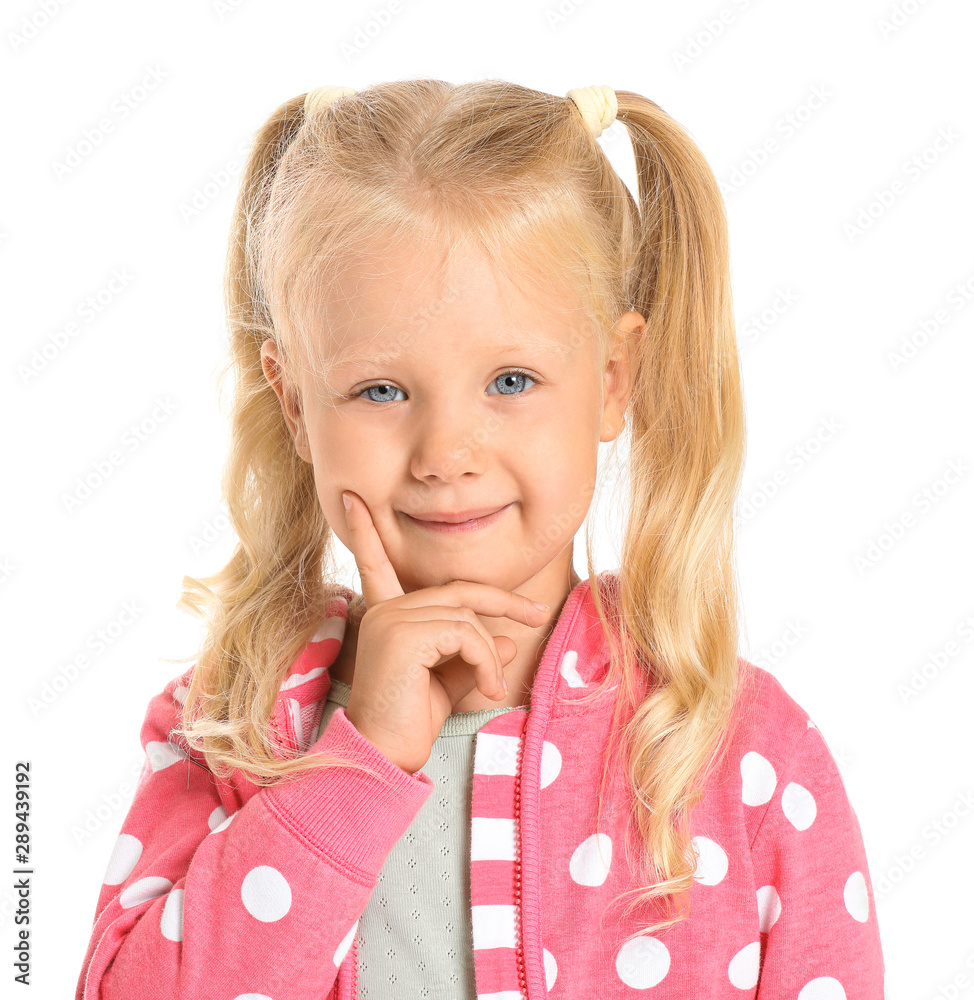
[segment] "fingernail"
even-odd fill
[[[539,603],[541,602],[532,602],[537,609],[544,611],[550,611],[550,605]]]
[[[346,493],[342,493],[342,498],[345,509],[348,511],[351,509],[352,502],[350,498]]]

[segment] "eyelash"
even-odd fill
[[[513,368],[504,371],[491,382],[495,382],[506,375],[513,374],[518,374],[524,376],[538,385],[544,384],[541,380],[527,371],[519,368]],[[381,386],[392,386],[392,383],[382,382],[377,382],[366,386],[356,392],[344,397],[346,399],[357,399],[363,397],[366,392],[373,388]],[[498,395],[525,396],[529,390],[520,393],[506,394],[502,393]],[[371,400],[367,400],[375,405],[384,405]]]

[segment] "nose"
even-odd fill
[[[417,421],[411,464],[412,475],[421,480],[435,477],[449,483],[467,473],[482,474],[489,465],[490,450],[494,445],[502,425],[501,417],[477,407],[448,404],[429,408],[422,418]]]

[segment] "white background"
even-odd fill
[[[820,728],[836,758],[863,831],[877,903],[891,1000],[974,995],[974,820],[962,796],[974,794],[972,526],[972,210],[971,8],[958,0],[792,3],[691,0],[678,4],[624,2],[362,3],[48,3],[5,4],[2,88],[6,124],[0,262],[8,305],[3,392],[5,529],[0,554],[10,724],[4,732],[6,831],[11,836],[14,760],[31,760],[33,778],[33,997],[73,997],[100,883],[141,767],[140,727],[149,698],[185,667],[201,636],[197,620],[176,610],[183,574],[206,575],[224,564],[233,547],[218,492],[229,424],[215,387],[224,356],[221,278],[237,175],[250,137],[279,103],[316,86],[431,76],[455,82],[496,76],[556,94],[597,83],[644,93],[689,130],[727,192],[736,316],[744,370],[749,440],[740,511],[739,562],[745,618],[741,654],[774,673]],[[616,123],[600,140],[631,188],[636,184],[623,125]],[[13,875],[0,888],[4,979],[11,979]],[[619,538],[601,526],[597,569],[615,568]],[[107,117],[113,126],[93,147],[85,139]],[[576,569],[585,577],[584,533],[576,539]],[[88,497],[71,506],[80,479],[95,483]],[[100,471],[114,450],[124,457],[105,478]],[[144,423],[143,438],[133,450],[130,428]],[[358,587],[353,562],[343,582]],[[73,149],[78,164],[58,173]],[[10,838],[2,863],[14,868]]]

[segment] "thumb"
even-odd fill
[[[494,637],[494,643],[499,657],[503,666],[505,667],[515,658],[517,651],[517,646],[513,639],[507,636],[502,635],[498,635]]]

